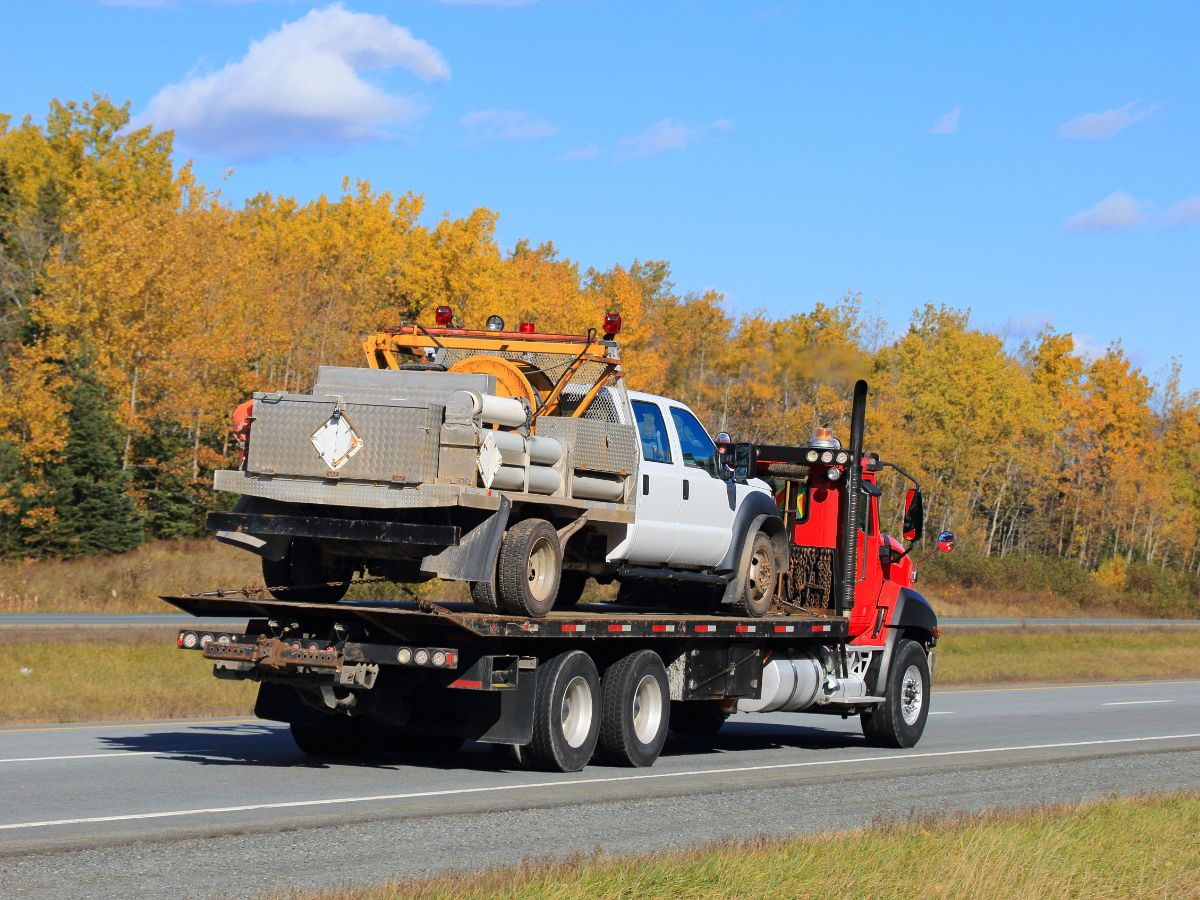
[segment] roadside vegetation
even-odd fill
[[[1142,797],[1114,797],[1096,802],[1020,811],[922,817],[822,835],[721,842],[689,850],[620,857],[599,853],[555,863],[530,862],[520,866],[317,893],[277,894],[290,900],[381,900],[554,897],[558,900],[628,897],[777,897],[998,898],[1170,898],[1189,896],[1200,875],[1200,854],[1188,851],[1200,826],[1200,792]]]
[[[211,675],[211,666],[196,652],[179,651],[174,645],[174,629],[144,626],[135,629],[83,628],[70,629],[10,628],[0,630],[0,679],[14,688],[0,694],[0,724],[167,718],[251,714],[256,690],[253,684],[218,680]],[[958,686],[1035,682],[1092,681],[1200,678],[1200,628],[1104,629],[1078,628],[1050,632],[1020,629],[946,630],[938,647],[935,691]]]

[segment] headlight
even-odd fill
[[[486,321],[486,330],[491,331],[503,331],[505,326],[504,320],[499,315],[491,315]]]
[[[834,467],[830,467],[826,473],[828,480],[835,481],[841,478],[841,469]]]
[[[816,450],[809,450],[806,455],[806,460],[811,463],[817,462],[820,453]]]
[[[827,450],[821,453],[820,458],[821,462],[827,464],[832,463],[834,458],[834,454],[832,450]]]

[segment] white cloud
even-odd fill
[[[1091,362],[1105,356],[1110,345],[1103,340],[1090,334],[1072,333],[1074,355],[1082,359],[1086,362]]]
[[[962,107],[956,107],[943,114],[929,129],[929,133],[940,135],[952,135],[957,133],[959,129],[959,122],[962,110]]]
[[[544,138],[556,134],[558,130],[554,125],[544,121],[530,120],[528,112],[519,110],[488,109],[468,112],[458,123],[467,131],[467,139],[470,144],[499,141],[514,141]]]
[[[618,159],[625,161],[653,156],[668,150],[680,150],[716,131],[726,131],[732,128],[732,122],[724,117],[705,125],[691,126],[676,122],[668,118],[658,122],[639,134],[619,142],[617,154]]]
[[[561,161],[584,161],[597,158],[601,154],[602,150],[601,145],[594,143],[590,143],[586,145],[569,149],[563,152],[558,158]]]
[[[1173,205],[1166,211],[1165,222],[1168,226],[1180,227],[1187,226],[1200,226],[1200,195],[1184,198]]]
[[[1147,222],[1147,206],[1123,191],[1117,191],[1102,200],[1093,207],[1080,212],[1068,219],[1064,226],[1067,231],[1127,230],[1141,226]]]
[[[1064,123],[1057,130],[1057,135],[1062,138],[1077,140],[1090,140],[1095,141],[1109,139],[1125,129],[1150,117],[1158,108],[1158,104],[1141,105],[1141,100],[1134,100],[1119,108],[1096,113],[1085,114]]]
[[[352,12],[337,4],[313,11],[252,43],[244,57],[209,75],[195,75],[159,90],[135,124],[152,124],[159,129],[174,129],[183,143],[201,153],[236,159],[261,157],[284,151],[323,147],[388,136],[388,128],[411,122],[423,112],[421,104],[408,97],[389,92],[361,78],[363,72],[405,69],[427,81],[449,78],[449,67],[438,50],[382,16]]]

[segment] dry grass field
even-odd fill
[[[294,900],[468,900],[472,898],[587,900],[594,898],[741,898],[762,897],[980,898],[1089,898],[1095,900],[1134,898],[1183,898],[1200,896],[1200,854],[1194,852],[1195,835],[1200,826],[1200,792],[1151,797],[1112,798],[1093,803],[1032,810],[924,818],[823,835],[724,842],[693,849],[628,857],[592,856],[551,863],[530,862],[522,866],[326,892],[276,895]]]

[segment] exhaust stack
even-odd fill
[[[868,386],[865,380],[859,379],[854,387],[849,448],[850,457],[845,484],[845,496],[843,526],[843,547],[840,592],[837,612],[842,615],[853,607],[857,578],[857,528],[862,500],[862,449]]]

